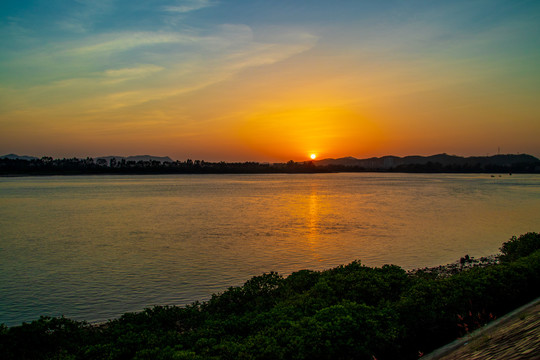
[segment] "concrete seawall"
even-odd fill
[[[533,301],[501,317],[466,336],[438,349],[431,353],[421,357],[421,360],[485,360],[489,359],[498,360],[540,360],[540,297]]]

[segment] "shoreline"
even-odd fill
[[[478,267],[482,268],[499,264],[500,253],[477,258],[466,255],[459,260],[442,265],[430,267],[417,268],[410,270],[406,270],[400,267],[406,272],[407,276],[418,277],[426,277],[440,279],[449,277],[459,273],[473,269]],[[92,328],[107,328],[110,322],[115,321],[126,314],[136,314],[144,311],[146,309],[142,309],[137,311],[123,313],[117,317],[104,320],[91,321],[87,320],[73,320],[85,324]],[[188,304],[180,305],[154,305],[151,307],[160,306],[166,306],[184,308],[194,303],[203,303],[209,300],[196,300]],[[23,321],[17,325],[7,326],[9,328],[20,326],[23,324],[28,324],[39,319],[34,319],[27,322]],[[323,271],[335,269],[337,267],[321,270],[307,270],[310,271]],[[382,266],[369,268],[382,268]],[[345,267],[346,264],[340,265]],[[240,286],[233,287],[242,287]]]
[[[351,173],[367,173],[408,174],[444,174],[467,175],[473,174],[484,175],[494,178],[502,177],[504,175],[512,176],[515,175],[539,175],[540,171],[439,171],[411,171],[403,170],[383,169],[379,170],[373,169],[368,170],[362,169],[357,170],[353,169],[330,170],[326,169],[312,169],[308,171],[281,170],[271,171],[190,171],[186,172],[178,171],[110,171],[88,172],[64,172],[60,171],[54,172],[35,172],[13,173],[0,173],[0,178],[38,177],[55,176],[65,176],[69,177],[74,176],[129,176],[158,175],[246,175],[269,174],[328,174]]]
[[[499,259],[500,253],[477,258],[466,255],[459,260],[448,264],[431,267],[418,268],[407,271],[408,274],[415,276],[427,275],[439,278],[445,278],[470,269],[478,267],[485,267],[501,263]]]

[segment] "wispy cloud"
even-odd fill
[[[58,20],[57,23],[61,28],[72,32],[83,33],[91,29],[96,21],[105,14],[111,13],[114,9],[115,0],[75,0],[74,5],[69,12]]]
[[[132,78],[136,77],[145,76],[149,74],[161,71],[165,68],[153,65],[142,65],[142,66],[127,68],[106,70],[104,73],[107,77],[116,78]]]
[[[27,86],[13,85],[19,90],[8,93],[12,99],[17,98],[29,107],[58,109],[64,104],[81,113],[107,111],[133,106],[151,101],[161,100],[199,90],[230,78],[247,68],[274,64],[312,48],[318,39],[314,36],[291,29],[282,29],[266,32],[264,42],[258,41],[251,28],[244,25],[226,25],[218,28],[213,34],[198,35],[193,33],[188,35],[177,32],[127,32],[89,36],[79,45],[74,47],[72,42],[46,47],[35,57],[27,57],[23,66],[34,66],[35,70],[49,75],[47,82],[40,82],[37,75]],[[111,58],[125,67],[111,68],[109,62]],[[78,69],[68,64],[77,64]],[[149,46],[156,46],[150,51]]]
[[[174,13],[185,13],[197,10],[215,5],[216,1],[204,0],[186,0],[184,1],[180,1],[175,5],[162,7],[163,11]]]
[[[91,43],[84,46],[68,49],[67,53],[81,54],[103,52],[118,52],[141,46],[169,43],[176,43],[193,41],[193,38],[177,33],[143,32],[125,32],[127,33],[112,34],[108,34],[98,37],[98,39],[91,39],[87,42]]]
[[[252,29],[245,25],[223,25],[223,41],[228,42],[230,51],[226,54],[225,58],[231,69],[240,69],[250,67],[268,65],[273,64],[286,59],[290,57],[304,52],[314,47],[318,41],[318,37],[305,31],[290,29],[268,28],[264,29],[265,35],[264,41],[257,41]]]

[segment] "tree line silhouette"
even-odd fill
[[[361,166],[341,165],[336,164],[320,165],[313,161],[297,162],[291,160],[286,163],[232,162],[209,162],[202,160],[169,161],[145,160],[134,161],[121,158],[69,158],[55,159],[47,156],[37,159],[20,159],[0,158],[0,175],[46,175],[121,174],[188,174],[275,173],[320,173],[343,172],[402,172],[425,173],[540,173],[540,161],[532,162],[515,163],[510,165],[490,164],[448,164],[444,165],[437,162],[430,162],[423,164],[404,164],[389,168],[366,168]]]

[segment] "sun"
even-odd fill
[[[316,154],[311,154],[310,157],[313,161],[316,157]]]

